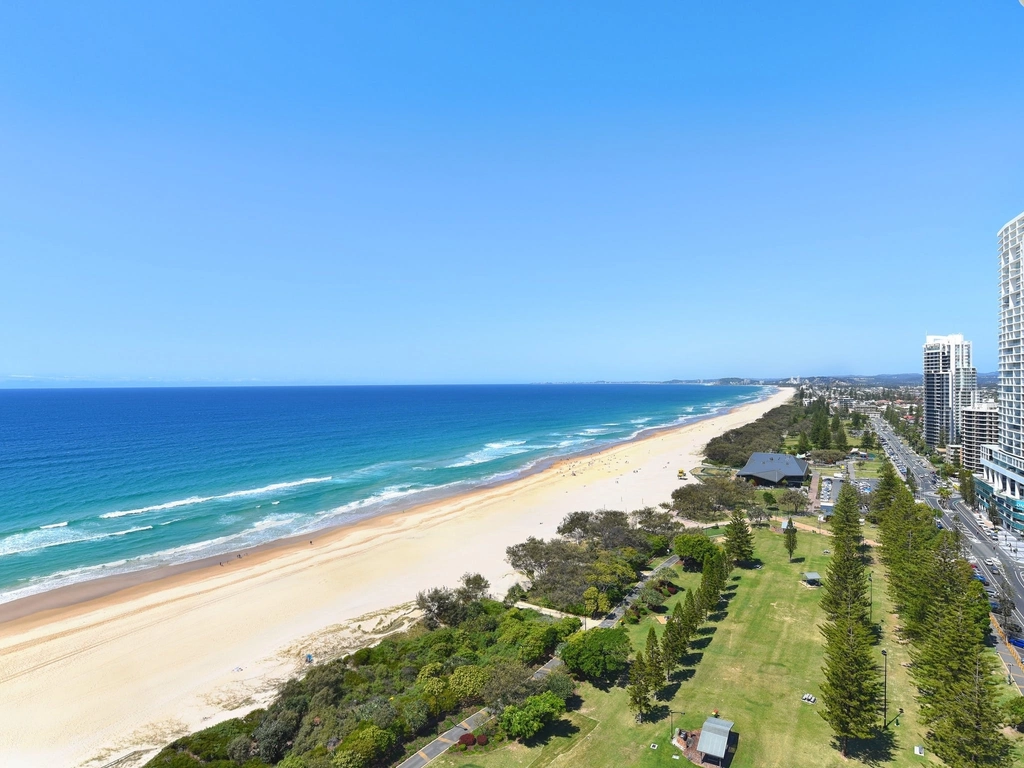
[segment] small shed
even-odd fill
[[[820,586],[821,578],[819,572],[806,572],[804,575],[804,579],[808,585],[813,586]]]
[[[702,727],[697,747],[697,751],[702,754],[704,759],[711,757],[720,763],[724,763],[728,748],[730,733],[734,722],[713,717],[709,717]]]

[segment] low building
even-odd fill
[[[709,717],[702,727],[696,751],[700,753],[705,761],[709,758],[718,763],[724,765],[726,760],[731,730],[734,724],[732,721],[725,720],[714,717]]]
[[[800,486],[809,475],[809,465],[803,460],[789,454],[756,452],[751,455],[743,469],[737,473],[737,477],[748,479],[759,485],[780,486]]]
[[[820,586],[821,578],[820,574],[817,572],[806,572],[804,575],[804,579],[807,584],[811,586]]]

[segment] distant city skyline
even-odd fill
[[[0,165],[5,169],[0,194],[0,385],[244,383],[277,384],[501,383],[895,373],[919,371],[920,340],[928,333],[961,333],[974,341],[975,366],[983,373],[997,368],[997,318],[992,310],[1000,228],[1024,209],[1024,157],[1016,150],[1024,103],[1011,97],[1024,72],[1014,47],[991,42],[1024,36],[1024,13],[1018,3],[872,2],[853,4],[775,3],[756,12],[713,4],[591,5],[305,5],[251,10],[186,2],[169,6],[8,5],[0,9]]]

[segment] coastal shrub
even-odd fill
[[[486,746],[489,740],[488,734],[480,734],[476,739],[476,743],[480,746]]]
[[[752,452],[764,452],[779,451],[783,444],[785,434],[793,434],[810,429],[810,423],[806,416],[804,407],[795,402],[774,408],[755,421],[737,428],[729,430],[721,435],[710,440],[705,450],[705,455],[710,462],[738,468],[744,466]]]
[[[293,724],[285,718],[265,720],[253,733],[253,738],[257,743],[257,749],[259,757],[266,762],[272,764],[277,762],[283,757],[289,742],[297,729],[297,723]]]
[[[495,712],[500,712],[505,706],[521,703],[539,688],[539,682],[532,679],[532,671],[519,661],[510,659],[502,659],[496,661],[489,669],[489,677],[481,692],[484,703]]]
[[[476,743],[476,737],[471,733],[464,733],[459,738],[459,743],[465,746],[474,746]]]
[[[449,686],[453,694],[458,700],[463,701],[478,699],[489,676],[486,669],[472,664],[459,667],[453,671],[449,679]]]
[[[252,739],[246,735],[239,735],[230,742],[227,749],[228,758],[239,764],[246,762],[252,755]]]

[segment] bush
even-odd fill
[[[459,737],[459,743],[465,746],[474,746],[477,742],[477,738],[471,733],[465,733]]]
[[[482,746],[486,746],[488,742],[489,738],[486,734],[482,734],[476,737],[476,741],[477,745]]]
[[[227,754],[229,759],[239,764],[246,762],[251,756],[252,741],[248,736],[240,735],[233,739],[229,744],[227,748]]]

